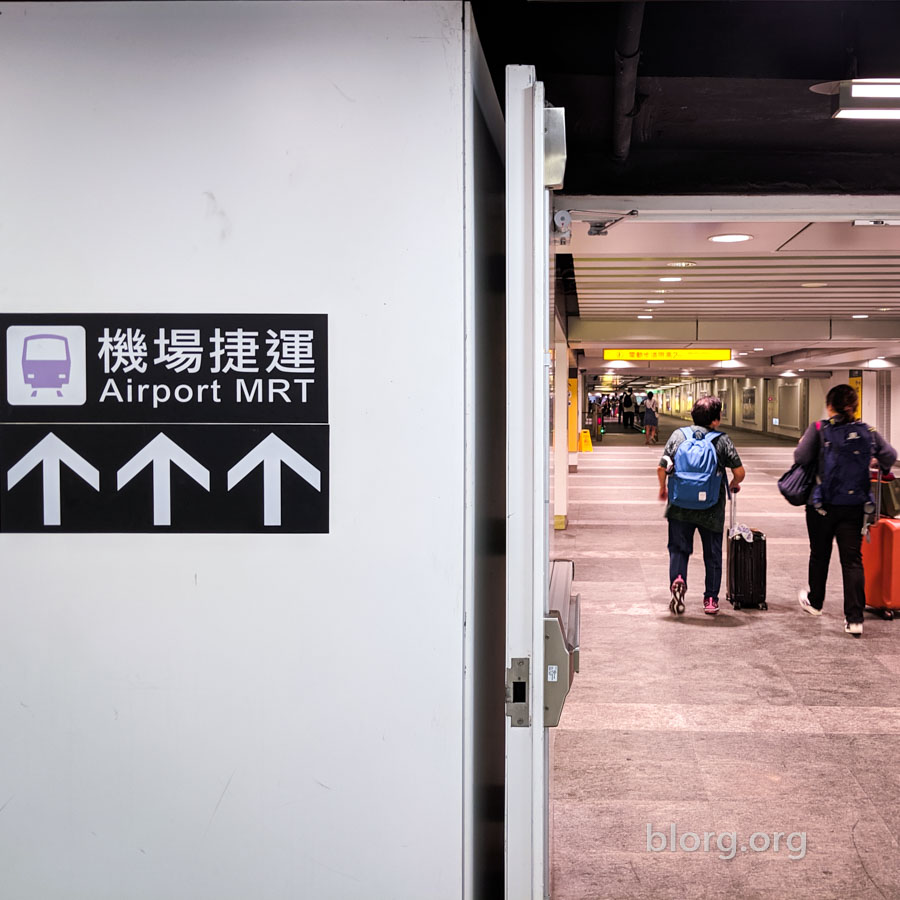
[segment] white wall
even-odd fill
[[[326,535],[1,535],[4,600],[0,647],[0,707],[4,740],[0,785],[3,896],[46,900],[160,898],[445,898],[460,896],[463,640],[463,113],[460,3],[182,3],[2,5],[0,96],[5,136],[0,145],[0,301],[5,312],[320,312],[330,317],[331,533]],[[427,336],[427,378],[409,367],[410,352]]]
[[[812,422],[826,417],[825,399],[830,388],[841,381],[834,381],[822,379],[809,379],[808,408],[808,420]]]
[[[859,417],[865,422],[874,427],[877,421],[877,375],[875,371],[863,370],[863,386],[862,407],[859,413]]]
[[[891,402],[890,406],[891,414],[891,425],[890,434],[885,436],[896,449],[900,442],[900,369],[893,369],[891,372]]]

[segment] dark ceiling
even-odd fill
[[[505,65],[532,64],[551,104],[565,107],[568,157],[565,194],[728,194],[816,193],[887,194],[900,192],[900,123],[831,119],[830,97],[810,92],[812,84],[849,78],[900,76],[900,3],[826,0],[728,0],[624,2],[558,2],[547,0],[473,0],[476,24],[502,104]],[[613,114],[617,77],[619,94],[628,98],[620,116]],[[627,85],[628,57],[637,62],[637,81]],[[616,46],[625,51],[617,63]]]

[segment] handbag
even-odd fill
[[[810,495],[816,482],[822,449],[822,424],[820,420],[815,423],[817,433],[819,454],[815,459],[804,465],[795,462],[790,469],[780,477],[777,484],[782,495],[791,505],[798,506],[806,505],[809,501]]]
[[[896,518],[900,517],[900,479],[895,479],[893,474],[883,476],[879,487],[875,478],[872,479],[873,492],[880,490],[881,506],[880,512],[881,516]]]
[[[814,460],[806,465],[794,463],[792,467],[778,479],[778,488],[782,495],[791,505],[802,506],[807,504],[816,479],[818,460]]]

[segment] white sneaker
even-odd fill
[[[863,623],[851,623],[845,621],[845,625],[844,629],[846,633],[853,635],[857,637],[861,636],[863,632]]]
[[[821,616],[823,611],[812,606],[808,598],[808,591],[804,590],[800,590],[798,593],[798,601],[801,608],[807,613],[813,616]]]

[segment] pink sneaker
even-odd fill
[[[719,612],[718,600],[711,597],[706,597],[703,602],[704,608],[704,613],[711,615],[715,615]]]

